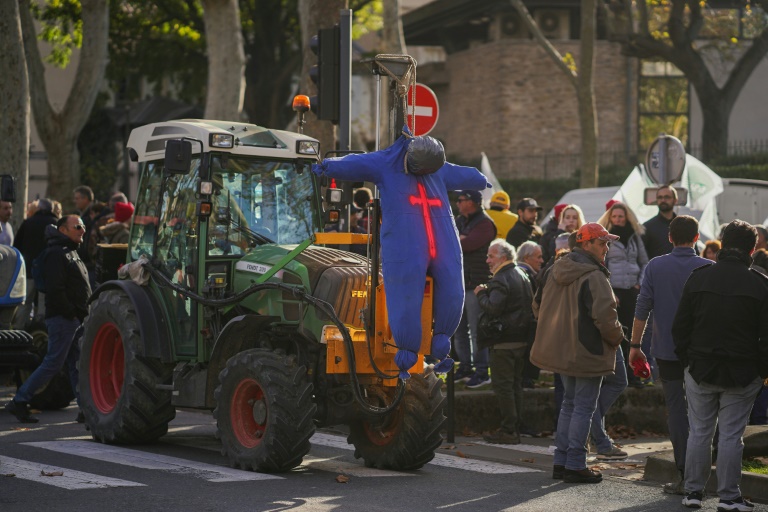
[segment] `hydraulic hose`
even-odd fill
[[[301,287],[279,283],[256,283],[231,297],[220,299],[208,299],[174,283],[165,275],[149,263],[144,265],[160,285],[171,289],[179,294],[205,306],[214,307],[225,307],[239,303],[246,297],[254,293],[264,290],[278,290],[289,293],[296,299],[312,306],[329,317],[341,334],[344,341],[350,368],[350,376],[353,382],[352,389],[357,402],[368,413],[382,415],[390,412],[398,406],[404,395],[405,389],[405,380],[399,379],[397,386],[397,393],[392,403],[384,407],[371,406],[362,395],[358,378],[356,372],[356,363],[353,342],[346,328],[336,314],[332,305],[305,292]]]

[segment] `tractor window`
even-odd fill
[[[209,219],[208,240],[208,253],[212,256],[234,256],[244,254],[257,245],[265,243],[296,244],[311,236],[315,223],[312,206],[313,185],[308,166],[286,161],[269,161],[222,155],[213,155],[211,167],[214,186],[213,213]]]
[[[186,175],[173,175],[168,178],[160,211],[157,211],[163,168],[162,161],[146,163],[142,175],[131,237],[131,255],[134,260],[145,254],[152,256],[154,237],[158,237],[155,258],[160,270],[174,283],[196,291],[196,272],[199,225],[195,213],[197,200],[195,194],[198,186],[199,158],[193,158],[191,172]],[[196,351],[195,331],[196,313],[193,302],[172,290],[163,287],[163,292],[170,307],[169,312],[173,320],[171,324],[176,331],[175,351],[179,355],[194,355]]]

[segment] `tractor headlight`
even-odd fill
[[[234,148],[234,135],[232,134],[215,133],[210,135],[209,145],[212,147],[221,148]]]
[[[305,141],[297,141],[297,153],[307,155],[319,155],[319,142],[313,141],[303,140]]]

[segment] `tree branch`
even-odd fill
[[[650,36],[649,21],[648,8],[646,0],[638,0],[637,3],[638,8],[640,17],[639,33],[644,36]],[[628,0],[628,3],[631,3],[631,0]]]
[[[730,74],[722,90],[728,105],[732,106],[735,102],[744,86],[755,69],[762,61],[768,52],[768,28],[765,28],[759,37],[754,39],[750,47],[737,62]],[[768,3],[768,1],[764,1],[761,3]]]
[[[19,6],[27,67],[29,78],[29,85],[30,101],[37,131],[44,140],[55,133],[54,122],[54,112],[48,101],[47,89],[45,82],[45,74],[41,56],[37,43],[36,33],[31,13],[29,0],[20,0]]]
[[[697,39],[701,30],[704,25],[704,19],[702,13],[701,4],[699,0],[688,0],[688,5],[690,13],[690,20],[686,35],[689,41],[693,41]]]
[[[102,0],[82,0],[83,41],[73,86],[60,115],[62,119],[66,120],[67,135],[77,138],[82,128],[89,117],[100,88],[108,61],[109,3]]]
[[[513,7],[518,11],[527,27],[538,43],[543,47],[545,51],[552,59],[555,63],[557,67],[561,69],[567,76],[572,86],[576,89],[578,88],[577,73],[575,73],[567,66],[558,50],[546,39],[537,25],[530,13],[521,0],[510,0]]]

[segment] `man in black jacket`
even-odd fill
[[[739,488],[743,447],[742,438],[754,400],[762,385],[762,379],[768,376],[768,278],[749,267],[757,239],[755,227],[736,219],[725,228],[717,263],[694,270],[686,282],[672,328],[676,354],[685,367],[685,387],[689,413],[689,431],[685,468],[685,497],[682,503],[691,508],[700,508],[705,486],[710,474],[712,454],[711,450],[715,427],[719,427],[717,470],[719,503],[718,510],[750,511],[755,506],[742,497]]]
[[[55,228],[51,226],[46,230],[47,246],[43,264],[43,274],[45,283],[46,323],[49,337],[47,354],[40,365],[17,391],[16,395],[5,407],[6,411],[15,415],[21,423],[35,423],[39,420],[29,414],[29,400],[39,391],[67,364],[72,387],[79,402],[79,396],[77,392],[79,348],[73,341],[74,334],[88,313],[87,303],[91,290],[88,280],[87,269],[76,251],[83,239],[85,227],[78,215],[67,215],[58,221]],[[78,416],[78,421],[82,422],[82,412]]]
[[[454,348],[461,364],[454,377],[456,382],[465,382],[468,388],[475,388],[490,384],[488,350],[479,348],[478,343],[477,325],[480,311],[477,299],[473,292],[476,286],[487,282],[490,275],[485,259],[489,245],[496,237],[497,231],[492,219],[483,210],[481,193],[474,190],[464,190],[458,195],[457,203],[459,214],[455,219],[459,235],[463,261],[465,297],[463,313],[458,327],[454,335]],[[476,369],[472,370],[473,363]]]
[[[479,346],[490,349],[490,365],[493,376],[493,388],[501,413],[501,427],[495,432],[483,436],[486,441],[498,444],[520,444],[520,422],[522,409],[523,377],[526,350],[533,326],[532,302],[533,298],[531,283],[526,272],[515,264],[515,249],[504,240],[498,239],[491,243],[487,253],[487,264],[493,276],[488,285],[478,285],[474,291],[482,311],[479,333]]]
[[[644,223],[646,232],[642,239],[649,259],[669,253],[673,250],[673,246],[669,239],[669,226],[671,222],[675,217],[674,208],[677,202],[677,192],[672,186],[661,186],[656,193],[656,201],[658,208],[658,214]]]
[[[542,211],[542,207],[538,205],[535,199],[529,198],[524,198],[518,203],[517,207],[518,221],[508,233],[506,237],[506,241],[517,249],[523,243],[530,240],[538,243],[541,238],[542,234],[541,228],[536,225],[538,214]]]
[[[39,294],[35,287],[32,272],[32,266],[34,259],[46,248],[45,235],[46,226],[55,225],[58,219],[52,212],[52,203],[47,199],[39,199],[37,203],[38,209],[35,213],[23,221],[16,234],[13,245],[23,254],[26,270],[26,298],[24,304],[18,308],[14,322],[14,329],[24,329],[31,315],[32,309]],[[45,313],[44,298],[41,294],[36,303],[35,319],[42,319]]]

